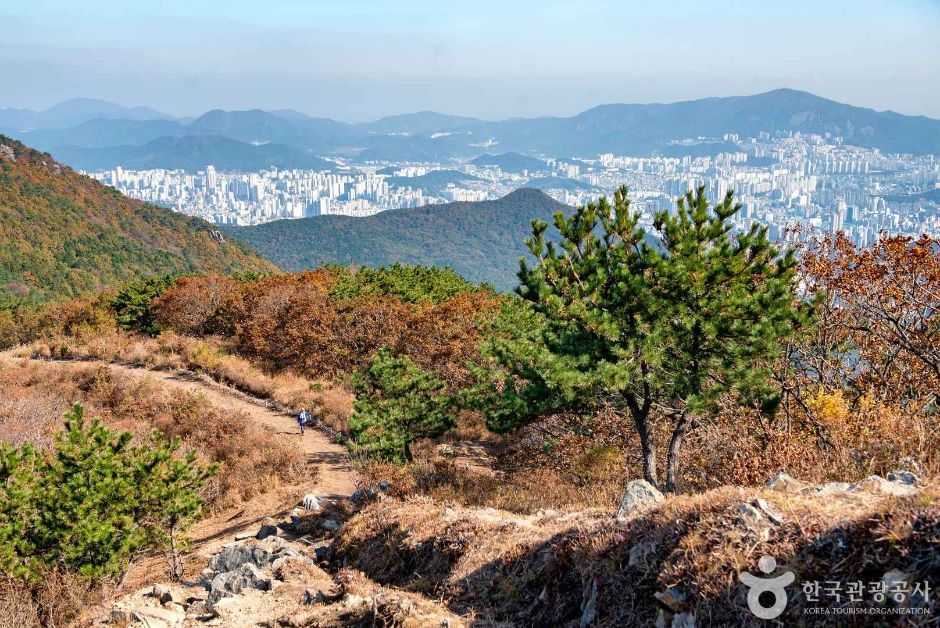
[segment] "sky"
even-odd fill
[[[749,1],[463,0],[268,0],[264,2],[179,0],[11,0],[0,4],[0,106],[44,109],[70,97],[100,98],[128,106],[147,105],[173,115],[198,115],[210,109],[293,109],[312,115],[353,122],[422,109],[492,119],[517,116],[572,115],[595,105],[614,102],[668,102],[711,96],[747,95],[781,87],[800,89],[849,104],[940,118],[940,0],[827,0]]]

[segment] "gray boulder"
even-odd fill
[[[751,503],[756,508],[773,523],[779,525],[783,523],[783,516],[774,506],[762,498],[757,498]]]
[[[876,475],[872,475],[853,485],[853,490],[863,490],[901,497],[912,496],[918,494],[918,489],[911,483],[905,483],[889,480]]]
[[[803,486],[803,483],[784,472],[780,472],[768,480],[766,487],[772,490],[783,491],[799,489]]]
[[[916,485],[919,483],[919,479],[915,474],[910,471],[892,471],[887,474],[886,479],[891,482],[906,485]]]
[[[212,557],[209,563],[209,568],[216,572],[230,572],[245,564],[251,564],[258,567],[263,567],[271,563],[272,557],[271,551],[257,545],[233,544],[224,547],[219,553]]]
[[[581,615],[579,623],[579,628],[585,628],[594,622],[598,615],[598,584],[596,578],[592,578],[589,582],[585,582],[582,592],[581,611]]]
[[[304,509],[311,512],[321,512],[329,503],[328,501],[312,493],[303,496],[302,503]]]
[[[262,525],[258,531],[255,536],[256,539],[261,540],[267,539],[269,537],[278,535],[279,530],[276,524],[268,523]]]
[[[244,563],[235,570],[227,573],[220,573],[213,580],[210,586],[208,597],[208,603],[211,607],[222,598],[237,594],[247,589],[255,589],[266,591],[271,590],[271,579],[264,576],[254,564]]]
[[[624,520],[636,513],[647,509],[663,501],[664,497],[662,493],[649,483],[644,480],[635,480],[628,483],[624,491],[616,516],[617,520]]]

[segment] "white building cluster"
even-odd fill
[[[627,183],[636,209],[642,210],[644,222],[651,224],[656,211],[674,209],[676,198],[702,185],[714,203],[733,190],[743,209],[734,218],[742,230],[757,222],[769,226],[772,238],[784,238],[788,228],[798,224],[820,231],[843,232],[858,244],[868,244],[884,233],[940,235],[940,161],[936,156],[888,155],[876,150],[845,145],[839,137],[813,135],[760,133],[758,137],[742,138],[735,134],[676,142],[680,152],[707,153],[709,144],[725,149],[715,155],[674,157],[603,154],[593,159],[544,159],[544,170],[518,173],[503,172],[496,166],[477,167],[461,161],[442,163],[374,163],[358,166],[339,166],[333,171],[288,170],[272,168],[258,172],[220,172],[210,165],[195,174],[174,170],[127,171],[120,168],[91,175],[129,195],[219,223],[256,224],[272,220],[331,214],[366,216],[386,210],[452,201],[478,201],[496,198],[524,186],[536,186],[568,205],[580,205]],[[422,189],[419,178],[438,170],[457,170],[473,178]]]
[[[119,168],[90,174],[102,182],[115,187],[128,196],[155,203],[220,224],[250,225],[280,219],[332,214],[367,216],[392,208],[421,206],[426,203],[422,191],[391,190],[384,178],[367,172],[334,173],[299,170],[270,169],[251,173],[220,172],[210,165],[204,170],[192,174],[179,170],[156,170],[130,171]]]

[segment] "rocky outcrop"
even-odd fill
[[[935,550],[936,486],[924,484],[911,472],[899,471],[854,482],[813,485],[779,473],[763,488],[726,487],[694,495],[663,496],[644,481],[629,482],[614,521],[608,508],[564,512],[545,510],[530,515],[441,504],[429,498],[371,500],[352,516],[343,508],[331,506],[284,522],[263,522],[279,531],[260,540],[256,532],[218,549],[199,579],[180,585],[159,584],[116,603],[107,621],[127,625],[170,626],[246,626],[262,624],[270,628],[345,625],[466,626],[465,613],[483,624],[511,619],[510,624],[583,626],[655,625],[664,628],[691,628],[697,625],[752,625],[737,578],[741,570],[754,571],[761,552],[811,566],[813,578],[827,576],[831,565],[840,560],[848,580],[868,577],[859,569],[878,569],[885,582],[922,582]],[[887,538],[880,531],[920,527],[920,533]],[[447,600],[447,605],[416,591],[431,591]],[[934,603],[912,597],[909,604],[925,607]],[[795,603],[788,618],[801,617],[802,607]]]
[[[767,488],[777,491],[799,493],[809,493],[823,495],[827,495],[864,492],[888,495],[899,497],[908,497],[916,495],[920,492],[918,477],[911,471],[901,470],[888,473],[886,477],[871,475],[856,483],[842,482],[830,482],[818,485],[810,485],[799,481],[784,473],[779,473],[768,481]]]
[[[124,626],[145,626],[149,628],[170,628],[207,625],[233,627],[266,625],[271,627],[371,625],[420,626],[465,626],[464,620],[441,605],[418,595],[384,588],[357,572],[341,570],[334,578],[324,568],[329,553],[323,550],[329,538],[316,541],[308,536],[278,536],[271,531],[291,529],[290,523],[266,520],[257,533],[239,533],[235,542],[224,545],[213,555],[197,580],[180,583],[158,583],[117,601],[102,623]],[[342,526],[334,518],[314,524],[308,523],[307,528],[332,533]]]
[[[617,520],[622,521],[643,511],[663,501],[664,497],[662,493],[648,482],[644,480],[635,480],[629,482],[625,489],[618,509],[616,515]]]

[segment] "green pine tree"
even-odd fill
[[[522,259],[518,292],[528,306],[505,309],[493,329],[485,349],[502,367],[507,379],[494,388],[485,406],[489,425],[498,432],[512,429],[551,409],[608,407],[631,415],[641,446],[645,479],[656,486],[659,479],[654,420],[668,421],[671,430],[665,488],[675,492],[682,441],[692,427],[709,416],[719,396],[731,391],[770,410],[775,400],[767,385],[768,363],[775,356],[781,343],[809,321],[813,304],[801,304],[794,293],[795,261],[791,250],[781,255],[768,241],[766,228],[758,226],[734,236],[730,219],[740,208],[730,192],[719,205],[710,209],[702,187],[679,200],[676,213],[660,212],[653,223],[661,241],[649,241],[623,187],[615,193],[613,205],[605,198],[582,207],[570,218],[557,213],[554,223],[561,237],[558,245],[546,239],[547,223],[535,220],[527,245],[538,262],[532,267]]]
[[[412,459],[411,444],[420,438],[437,436],[454,424],[454,400],[445,392],[446,384],[437,373],[423,371],[406,356],[395,356],[388,348],[383,348],[364,369],[354,376],[352,384],[356,397],[349,427],[355,450],[368,456],[402,463]]]
[[[10,575],[36,577],[48,566],[57,565],[94,579],[119,574],[137,552],[176,545],[176,535],[199,514],[202,502],[198,493],[215,468],[199,468],[193,454],[178,457],[179,441],[168,441],[155,433],[146,444],[135,445],[129,432],[114,434],[96,419],[86,423],[82,406],[77,405],[66,416],[65,430],[57,436],[54,453],[45,457],[28,446],[17,449],[7,445],[0,447],[0,570]]]
[[[151,307],[153,300],[162,294],[174,282],[175,276],[164,276],[141,279],[127,284],[119,290],[112,301],[111,306],[116,315],[118,325],[127,331],[137,331],[151,335],[157,335],[161,330],[154,317]]]

